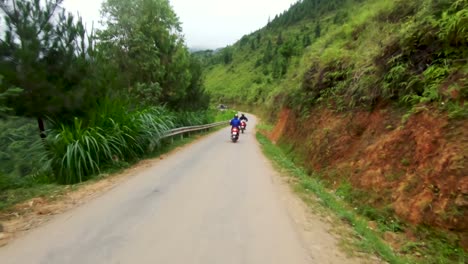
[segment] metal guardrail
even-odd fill
[[[195,126],[191,126],[178,128],[167,131],[166,134],[161,137],[161,139],[167,138],[173,136],[180,135],[186,133],[207,129],[223,125],[228,125],[229,123],[229,121],[221,121],[223,122],[219,122],[210,124]]]

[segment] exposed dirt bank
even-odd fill
[[[349,182],[356,189],[363,190],[369,194],[365,200],[373,206],[390,209],[400,218],[413,225],[430,225],[451,232],[459,237],[459,243],[468,250],[468,166],[468,122],[464,120],[450,120],[432,109],[422,108],[406,120],[401,113],[382,107],[372,112],[360,111],[344,113],[335,113],[326,109],[315,109],[308,117],[302,117],[287,109],[280,113],[278,122],[270,138],[289,147],[301,157],[305,157],[303,165],[309,169],[321,171],[323,176],[331,185],[336,187],[343,182]]]

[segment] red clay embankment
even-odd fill
[[[460,243],[466,250],[468,246],[468,135],[468,123],[464,120],[449,120],[445,115],[431,109],[421,108],[419,113],[412,114],[406,122],[402,121],[403,114],[391,109],[382,107],[372,112],[362,111],[338,113],[325,109],[316,109],[308,116],[302,117],[287,109],[280,113],[277,125],[270,136],[272,140],[291,147],[295,153],[304,158],[303,165],[310,170],[321,171],[323,176],[333,187],[345,181],[351,183],[354,188],[368,192],[369,196],[366,202],[377,207],[390,207],[398,217],[414,225],[428,225],[452,232],[460,237]]]

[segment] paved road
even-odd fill
[[[273,184],[274,171],[261,153],[251,129],[256,121],[252,120],[247,131],[236,144],[229,142],[229,128],[223,129],[173,154],[119,185],[110,191],[86,204],[60,216],[0,249],[0,264],[34,264],[98,263],[227,264],[253,263],[258,264],[293,264],[312,263],[293,223]]]

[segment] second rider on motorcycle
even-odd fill
[[[240,127],[243,134],[244,132],[244,131],[246,128],[248,119],[247,118],[243,113],[239,119],[240,121]]]
[[[247,117],[243,114],[241,114],[241,117],[239,119],[240,121],[245,120],[247,123],[248,121]]]

